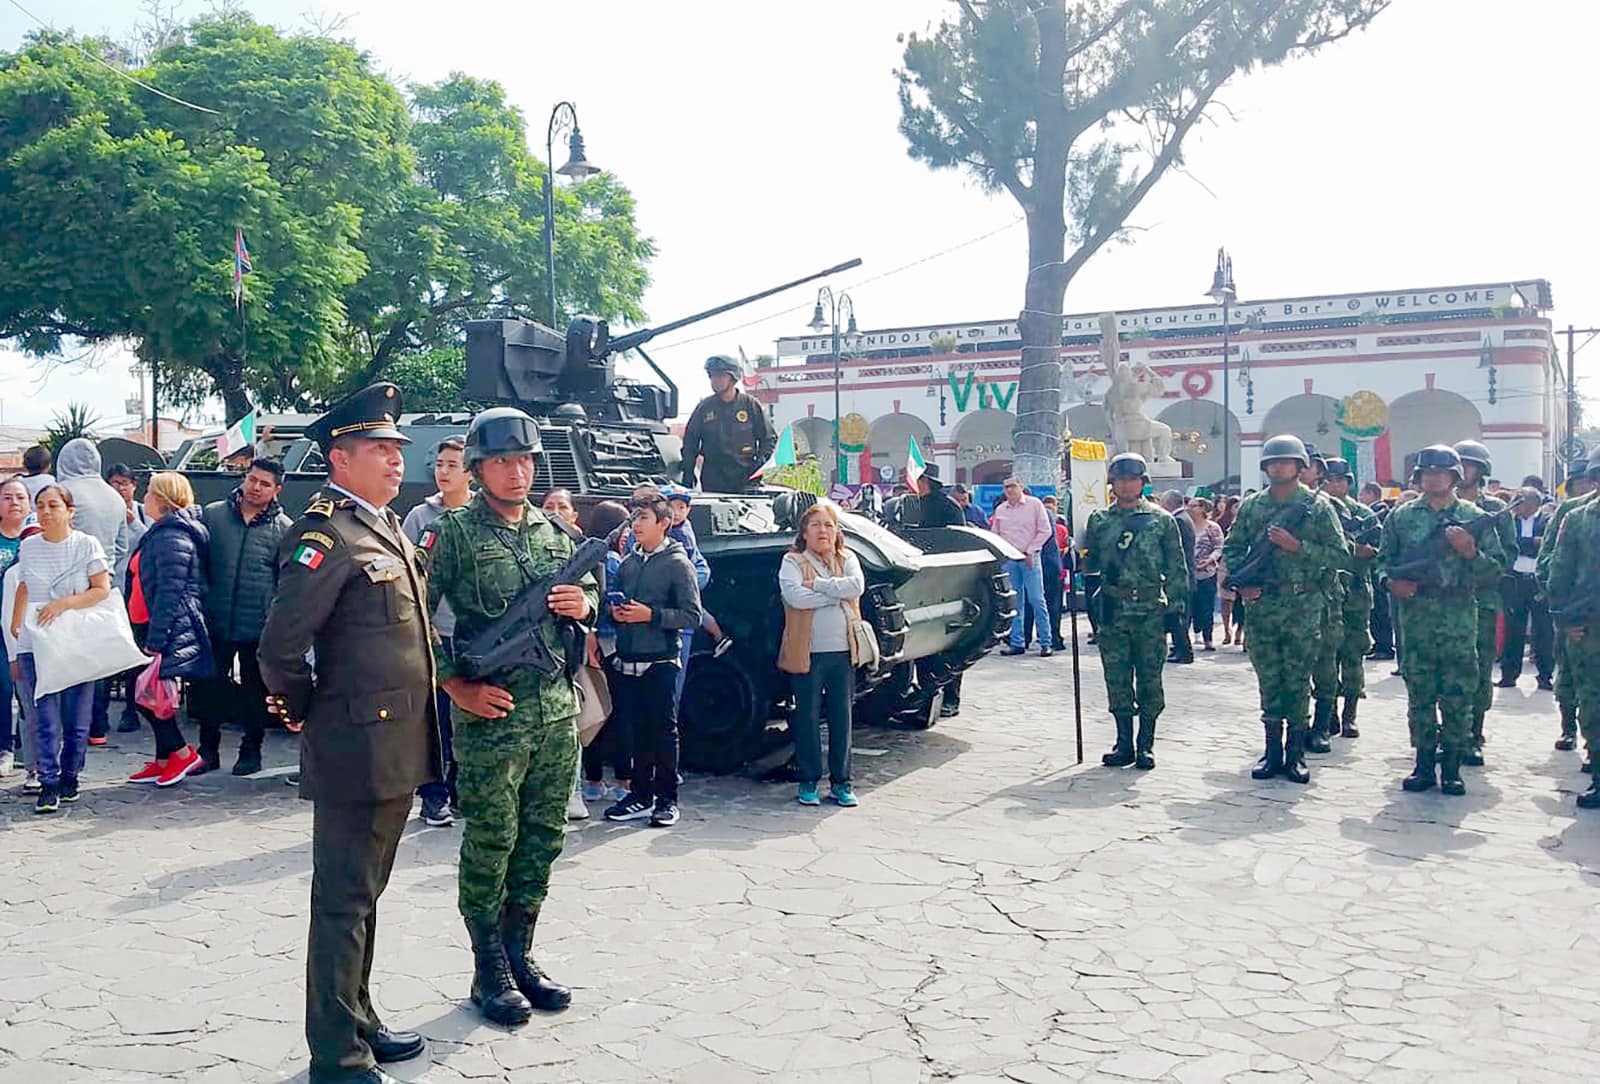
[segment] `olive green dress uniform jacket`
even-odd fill
[[[263,681],[272,693],[284,697],[289,717],[306,722],[301,741],[301,798],[334,802],[377,802],[412,794],[420,784],[439,777],[441,768],[427,585],[414,549],[391,510],[379,518],[341,494],[332,492],[316,497],[305,515],[288,531],[281,547],[278,591],[269,612],[258,651]],[[307,649],[314,650],[315,666],[307,658]]]

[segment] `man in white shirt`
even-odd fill
[[[1551,510],[1542,507],[1543,494],[1535,487],[1520,488],[1511,508],[1517,539],[1517,550],[1508,575],[1503,579],[1505,632],[1498,688],[1515,687],[1523,667],[1524,649],[1531,631],[1532,647],[1539,690],[1553,690],[1552,677],[1555,665],[1554,630],[1547,602],[1540,596],[1536,576],[1537,556],[1551,517]]]

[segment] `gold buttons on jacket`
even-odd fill
[[[379,720],[387,720],[390,714],[387,708],[382,708],[377,712]]]

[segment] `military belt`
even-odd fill
[[[1100,589],[1110,597],[1123,601],[1140,602],[1151,602],[1160,600],[1163,591],[1159,584],[1147,584],[1145,585],[1105,585]]]

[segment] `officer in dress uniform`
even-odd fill
[[[708,358],[704,366],[714,393],[701,401],[690,415],[683,436],[682,484],[708,492],[739,493],[751,488],[750,475],[767,459],[777,440],[763,405],[738,389],[743,367],[734,359],[723,354]],[[696,459],[703,457],[704,463],[696,480]]]
[[[404,436],[394,427],[401,410],[401,394],[395,385],[379,382],[338,404],[306,429],[327,456],[329,481],[286,535],[279,553],[279,581],[257,652],[271,710],[289,721],[302,721],[300,794],[314,803],[306,1027],[312,1083],[355,1081],[376,1084],[391,1080],[376,1064],[405,1060],[423,1052],[422,1036],[386,1030],[369,993],[378,899],[386,885],[417,786],[440,775],[439,737],[433,690],[435,676],[425,579],[398,517],[388,506],[401,488]]]

